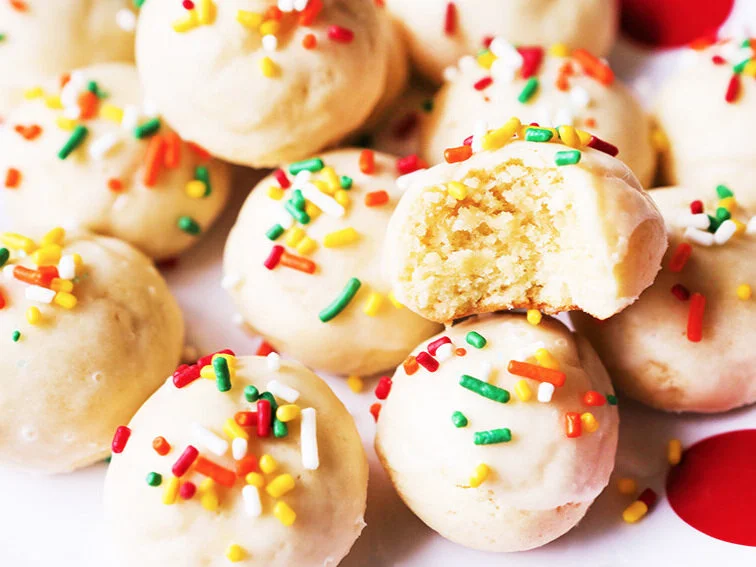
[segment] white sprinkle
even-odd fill
[[[480,375],[480,379],[485,382],[489,381],[492,373],[493,367],[490,361],[483,361],[480,366],[480,370],[479,371]]]
[[[69,82],[68,80],[60,95],[61,102],[64,106],[76,106],[79,93],[86,87],[87,79],[81,71],[75,71],[70,74]]]
[[[58,270],[59,278],[68,280],[72,279],[76,277],[76,266],[73,255],[63,255],[59,261],[58,266]]]
[[[458,66],[460,71],[464,72],[469,71],[474,71],[480,68],[475,57],[471,55],[465,55],[459,59]]]
[[[574,113],[570,109],[562,107],[558,109],[553,118],[552,123],[553,126],[574,125]]]
[[[485,120],[477,120],[473,128],[473,137],[471,146],[474,153],[476,153],[482,150],[482,141],[488,130],[487,124]]]
[[[710,225],[710,219],[705,213],[695,214],[688,212],[684,212],[679,215],[677,219],[678,226],[687,228],[690,227],[703,230],[707,230]]]
[[[228,451],[229,443],[217,435],[196,422],[192,424],[192,436],[196,443],[214,454],[218,456],[222,456]]]
[[[316,409],[312,408],[306,408],[301,411],[300,441],[302,461],[303,467],[307,470],[316,470],[319,466],[319,460],[317,438]]]
[[[440,362],[447,360],[453,356],[454,352],[454,345],[451,343],[445,343],[438,347],[436,351],[436,359]]]
[[[277,50],[278,44],[278,40],[276,36],[269,34],[267,34],[262,37],[262,46],[264,51],[273,52]]]
[[[5,279],[11,281],[15,279],[14,274],[14,270],[15,266],[12,264],[6,264],[2,269]]]
[[[268,383],[266,388],[271,394],[288,402],[289,403],[295,403],[299,397],[300,393],[296,390],[285,385],[275,380],[273,380]]]
[[[735,233],[737,229],[737,226],[734,221],[727,219],[721,223],[714,234],[713,240],[715,244],[722,245],[729,241]]]
[[[756,215],[752,217],[748,220],[745,233],[750,235],[756,233]]]
[[[423,168],[415,171],[401,176],[396,179],[396,184],[399,189],[403,191],[409,188],[409,187],[415,179],[416,177],[420,177],[425,170],[427,169]]]
[[[280,11],[286,13],[294,11],[294,0],[278,0],[277,6]]]
[[[81,115],[81,107],[73,105],[65,106],[63,110],[63,117],[70,120],[78,120]]]
[[[234,273],[231,273],[224,275],[221,281],[221,285],[222,289],[226,290],[230,290],[235,288],[241,283],[243,278],[240,274]]]
[[[32,285],[25,288],[25,295],[28,300],[46,304],[50,304],[53,300],[56,294],[54,290],[35,285]]]
[[[551,402],[555,390],[555,386],[553,384],[546,382],[541,382],[538,388],[537,397],[539,402],[547,403]]]
[[[270,352],[266,358],[267,366],[270,371],[276,372],[280,370],[281,366],[281,359],[279,354],[275,352]]]
[[[241,437],[238,437],[233,440],[231,445],[233,458],[238,461],[242,460],[246,456],[248,449],[248,440]]]
[[[140,114],[139,110],[136,105],[125,105],[123,111],[121,126],[124,130],[131,131],[137,126],[139,120]]]
[[[714,242],[714,235],[708,232],[697,229],[691,227],[685,228],[684,236],[685,240],[687,240],[703,246],[711,246]]]
[[[145,98],[142,105],[142,113],[145,117],[150,118],[159,117],[160,114],[157,107],[156,103],[151,99]]]
[[[346,213],[345,208],[334,199],[321,191],[312,183],[308,183],[301,189],[304,197],[310,201],[328,215],[339,218],[344,217]]]
[[[444,69],[442,74],[443,76],[443,80],[447,82],[451,82],[458,78],[459,74],[459,70],[454,66],[449,66]]]
[[[115,132],[110,132],[101,136],[92,142],[89,146],[88,152],[91,157],[97,160],[101,160],[115,147],[123,140],[119,133]]]
[[[590,95],[586,89],[580,86],[576,86],[571,89],[569,94],[572,103],[578,107],[583,109],[588,107],[591,101]]]
[[[135,30],[137,21],[136,15],[131,11],[125,8],[118,11],[115,16],[116,22],[119,28],[127,32],[132,32]]]
[[[294,10],[298,11],[302,11],[306,9],[309,3],[309,0],[294,0]]]
[[[292,181],[292,188],[294,189],[301,188],[308,183],[309,183],[312,177],[312,172],[308,170],[302,170],[295,175]]]
[[[514,81],[518,67],[498,58],[492,65],[490,69],[492,77],[498,85],[500,83],[510,84]]]
[[[235,313],[231,318],[232,324],[239,327],[243,327],[245,324],[243,317],[240,313]]]
[[[284,210],[279,213],[278,217],[278,222],[286,231],[293,226],[296,220],[286,211]]]
[[[248,516],[255,517],[259,517],[262,512],[262,507],[259,490],[256,486],[250,485],[245,485],[242,489],[242,494],[245,510]]]
[[[489,47],[492,53],[497,56],[497,61],[500,61],[508,66],[516,69],[521,67],[523,63],[523,58],[520,52],[511,44],[501,37],[496,37],[491,43]]]

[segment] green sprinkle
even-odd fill
[[[162,475],[155,472],[151,472],[147,475],[146,480],[147,484],[153,487],[161,486],[162,482]]]
[[[275,438],[285,438],[288,434],[288,428],[287,424],[277,419],[274,419],[273,428],[273,433]]]
[[[0,42],[4,41],[6,38],[7,37],[6,34],[2,33],[0,33]]]
[[[292,193],[291,201],[294,206],[301,211],[305,211],[306,201],[301,190],[296,188]]]
[[[225,392],[231,390],[231,381],[227,358],[220,356],[213,359],[212,364],[216,377],[216,383],[217,389],[221,392]]]
[[[10,255],[10,253],[8,249],[3,247],[0,247],[0,267],[2,267],[6,264],[9,259]]]
[[[526,131],[525,138],[526,141],[537,142],[547,142],[551,140],[553,136],[552,131],[542,128],[533,127],[529,127]]]
[[[727,186],[723,185],[718,185],[716,188],[716,192],[719,199],[722,199],[735,196],[734,194]]]
[[[253,385],[247,385],[244,390],[244,395],[247,402],[252,403],[256,402],[260,397],[259,390]]]
[[[750,38],[747,38],[743,40],[740,46],[740,47],[745,48],[750,48],[751,46],[751,42]]]
[[[109,465],[111,463],[112,459],[112,454],[111,454],[103,460],[103,462]]]
[[[359,279],[353,277],[349,280],[339,296],[327,307],[320,312],[319,316],[320,320],[324,323],[328,322],[341,313],[355,296],[361,285],[361,283]]]
[[[132,0],[132,2],[135,8],[137,9],[141,9],[141,8],[144,4],[146,0]]]
[[[201,181],[205,184],[206,189],[205,190],[204,197],[208,197],[212,192],[209,171],[207,167],[203,166],[197,166],[195,169],[194,179]]]
[[[429,113],[433,111],[434,105],[433,99],[428,98],[424,100],[421,105],[423,111],[427,113]]]
[[[87,90],[92,93],[96,95],[98,95],[99,91],[98,85],[96,81],[89,81],[87,85]]]
[[[348,176],[342,175],[340,178],[340,184],[341,188],[345,190],[349,190],[351,189],[353,184],[353,180],[352,178]]]
[[[607,404],[616,406],[618,403],[618,399],[615,395],[611,394],[607,394],[606,396]]]
[[[469,375],[463,374],[460,379],[459,384],[463,387],[482,396],[497,402],[506,403],[510,400],[510,393],[506,390],[482,381]]]
[[[300,209],[296,207],[293,200],[289,199],[284,204],[285,210],[298,222],[303,225],[308,224],[311,220],[309,216],[305,211]]]
[[[731,218],[731,214],[726,208],[722,207],[718,207],[716,210],[715,215],[717,219],[721,222],[728,220]]]
[[[499,428],[486,431],[474,432],[474,443],[477,445],[485,445],[502,443],[511,441],[512,437],[510,429],[506,428]]]
[[[710,222],[709,226],[707,230],[712,233],[716,232],[716,231],[719,227],[721,223],[721,221],[713,216],[711,215],[707,215],[710,221]]]
[[[456,428],[465,428],[468,424],[468,420],[464,414],[456,410],[451,417],[452,422]]]
[[[193,235],[197,235],[201,233],[201,229],[198,223],[192,218],[188,216],[182,216],[177,220],[177,225],[179,229],[189,234]]]
[[[555,155],[555,164],[558,166],[572,165],[576,164],[580,161],[581,157],[581,152],[578,150],[567,150],[565,151],[558,151]]]
[[[466,338],[466,342],[477,349],[481,349],[486,346],[487,340],[481,335],[475,331],[467,332]]]
[[[530,77],[526,83],[524,87],[518,96],[518,101],[523,104],[526,103],[533,97],[537,90],[539,85],[538,79],[535,77]]]
[[[274,224],[266,233],[266,237],[270,240],[274,241],[278,239],[284,232],[283,226],[279,224]]]
[[[155,117],[139,125],[135,128],[134,133],[135,137],[139,139],[143,139],[155,133],[159,130],[161,126],[161,122],[159,118]]]
[[[19,330],[15,330],[12,335],[12,338],[13,342],[17,342],[19,341],[21,337],[21,333]]]
[[[76,149],[83,143],[89,132],[89,131],[84,125],[77,125],[69,138],[61,149],[59,150],[58,155],[59,159],[64,160]]]
[[[746,66],[751,60],[751,58],[747,58],[734,66],[732,71],[736,74],[741,74],[744,70]]]
[[[315,172],[322,170],[324,167],[324,161],[320,158],[312,158],[300,161],[290,164],[289,171],[293,176],[302,171],[306,171]]]

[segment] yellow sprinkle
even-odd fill
[[[350,375],[347,379],[347,384],[351,391],[358,393],[362,392],[364,387],[364,383],[361,377],[356,375]]]
[[[380,309],[383,302],[383,295],[379,293],[375,292],[371,292],[366,301],[363,310],[365,314],[372,317],[376,315]]]
[[[232,544],[227,548],[226,555],[227,559],[232,562],[237,562],[241,561],[245,558],[246,554],[243,548],[236,544]]]
[[[204,182],[200,180],[190,180],[185,186],[185,192],[188,197],[195,199],[199,199],[204,198],[206,191],[206,186]]]
[[[315,180],[311,182],[317,187],[319,191],[332,196],[336,192],[326,181],[320,180]]]
[[[122,108],[110,103],[104,103],[100,108],[100,117],[106,120],[108,120],[117,124],[121,124],[123,117],[124,112]]]
[[[648,508],[646,504],[639,500],[634,502],[629,506],[625,509],[622,515],[623,520],[628,523],[634,523],[640,520],[648,512]]]
[[[66,131],[70,131],[74,129],[76,125],[76,120],[66,118],[62,116],[56,117],[56,124],[59,129]]]
[[[217,511],[219,506],[219,499],[216,490],[213,488],[207,490],[202,494],[200,498],[200,502],[203,508],[209,511]]]
[[[199,25],[197,14],[195,9],[191,9],[193,10],[188,10],[186,14],[173,22],[172,26],[174,30],[179,33],[183,33],[195,28]]]
[[[583,130],[577,129],[576,128],[576,132],[579,138],[580,142],[581,145],[584,146],[588,144],[592,137],[592,134],[589,133]]]
[[[637,484],[635,480],[631,478],[619,478],[617,481],[617,488],[620,493],[624,495],[632,495],[636,493],[637,489]]]
[[[315,205],[311,201],[306,201],[305,207],[305,211],[312,221],[313,220],[317,219],[320,215],[322,211]]]
[[[742,74],[748,76],[752,77],[756,77],[756,60],[752,59],[744,66]]]
[[[0,235],[0,242],[10,249],[17,250],[21,250],[27,254],[31,254],[38,247],[33,240],[17,233],[6,232],[1,234]]]
[[[59,110],[63,109],[63,105],[61,101],[59,96],[55,95],[50,95],[45,97],[45,105],[49,108],[55,110]]]
[[[74,283],[70,280],[63,279],[55,278],[51,281],[50,288],[57,292],[72,292],[74,288]]]
[[[237,361],[236,356],[225,353],[215,353],[211,359],[211,363],[217,358],[223,358],[227,361],[227,365],[230,373],[234,378]]]
[[[306,235],[299,243],[296,248],[299,253],[305,256],[310,254],[316,250],[317,246],[317,242],[311,238]]]
[[[664,131],[659,128],[654,128],[651,132],[650,142],[654,150],[658,152],[664,152],[668,151],[670,146],[669,141]]]
[[[483,136],[482,147],[485,150],[493,150],[498,149],[508,143],[521,126],[520,120],[515,117],[511,117],[501,128],[489,132]]]
[[[275,200],[281,200],[284,195],[284,190],[279,186],[273,185],[268,188],[268,197]]]
[[[398,301],[396,297],[395,296],[393,291],[389,292],[388,297],[391,302],[394,306],[395,308],[400,309],[404,307],[402,303]]]
[[[299,242],[306,236],[305,232],[302,228],[295,226],[290,229],[286,237],[286,244],[290,247],[295,248]]]
[[[290,474],[286,473],[278,476],[270,482],[268,484],[265,489],[270,496],[274,498],[279,498],[281,497],[295,488],[295,478]]]
[[[494,62],[497,58],[492,52],[487,50],[478,55],[477,60],[479,66],[485,69],[490,69]]]
[[[62,249],[60,245],[56,244],[51,244],[47,245],[44,245],[32,254],[32,261],[38,266],[45,266],[56,265],[60,260],[62,253]]]
[[[83,264],[83,260],[79,253],[75,253],[72,255],[74,263],[77,268],[82,266]]]
[[[556,359],[546,348],[540,348],[535,351],[535,358],[539,366],[545,367],[550,369],[559,370],[560,366],[558,361]]]
[[[239,426],[233,418],[229,418],[224,422],[223,431],[231,440],[238,438],[249,439],[249,436],[247,432]]]
[[[466,198],[468,193],[468,188],[464,184],[454,181],[447,183],[447,193],[457,200],[462,200]]]
[[[557,57],[568,57],[570,53],[569,48],[565,44],[561,43],[552,44],[549,48],[548,53],[550,56]]]
[[[40,323],[42,316],[40,310],[36,306],[32,306],[27,309],[26,314],[26,318],[29,324],[36,325]]]
[[[72,309],[76,306],[77,302],[77,298],[69,292],[61,291],[62,292],[57,292],[54,298],[54,303],[68,310]]]
[[[216,379],[215,371],[211,365],[206,365],[201,368],[200,375],[202,378],[214,380]]]
[[[272,473],[276,471],[278,467],[277,463],[273,457],[267,454],[261,456],[259,462],[259,466],[262,472],[268,474]]]
[[[279,72],[279,68],[277,64],[269,57],[266,56],[261,59],[259,63],[260,69],[263,75],[268,78],[273,78],[277,76]]]
[[[252,485],[258,488],[263,488],[265,484],[264,477],[260,473],[254,472],[250,472],[245,476],[245,480],[247,484]]]
[[[680,439],[672,439],[668,442],[667,453],[667,458],[670,465],[675,466],[680,463],[682,455],[682,445]]]
[[[742,300],[747,300],[751,298],[752,292],[750,285],[746,284],[742,284],[737,287],[736,292],[738,298]]]
[[[542,313],[538,310],[532,309],[527,310],[526,318],[528,322],[532,325],[539,325],[542,319]]]
[[[338,189],[334,194],[334,199],[341,205],[346,208],[350,205],[351,199],[348,191],[342,189]]]
[[[26,89],[23,93],[23,98],[29,100],[39,98],[44,96],[44,91],[40,86],[37,86]]]
[[[567,125],[559,126],[557,130],[559,137],[563,143],[569,147],[576,148],[581,146],[580,140],[574,127]]]
[[[280,421],[286,423],[292,421],[300,416],[300,409],[298,405],[294,404],[288,404],[278,407],[276,413],[276,418]]]
[[[198,17],[200,25],[208,25],[212,23],[215,17],[215,6],[212,0],[199,0],[197,3]]]
[[[261,35],[275,35],[279,32],[280,28],[280,22],[273,20],[265,20],[260,26],[259,31]]]
[[[472,488],[476,488],[486,481],[490,473],[490,468],[485,464],[480,463],[475,469],[473,474],[470,478],[469,483]]]
[[[292,508],[282,501],[278,501],[274,508],[274,516],[285,526],[291,526],[294,522],[296,518],[296,514]]]
[[[336,191],[340,189],[340,180],[333,167],[327,166],[321,170],[321,174],[328,186],[331,190],[331,194],[335,193]]]
[[[58,245],[62,245],[65,238],[65,230],[61,227],[56,227],[47,232],[41,239],[41,245],[45,246],[53,244]]]
[[[582,427],[587,433],[591,433],[595,432],[598,428],[599,424],[594,415],[590,412],[586,412],[581,414],[580,419],[581,419]]]
[[[323,240],[323,245],[327,248],[333,248],[351,244],[359,240],[359,234],[353,227],[349,227],[326,234]]]
[[[236,19],[239,23],[248,28],[255,30],[259,28],[263,20],[263,15],[260,13],[243,10],[238,10],[236,15]]]
[[[745,224],[740,221],[736,219],[731,219],[735,224],[736,225],[736,229],[735,234],[739,236],[743,234],[745,232],[746,226]]]
[[[177,498],[179,487],[180,482],[178,477],[172,476],[165,486],[163,494],[162,502],[166,505],[171,505],[175,503]]]
[[[533,394],[531,389],[525,379],[520,379],[515,385],[515,392],[517,396],[521,401],[526,402],[532,399]]]
[[[718,203],[718,207],[725,208],[728,212],[732,212],[737,206],[737,202],[735,197],[727,197],[722,199]]]

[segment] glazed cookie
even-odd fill
[[[756,316],[756,307],[751,296],[751,286],[756,285],[756,268],[752,261],[756,248],[756,221],[747,217],[726,186],[718,186],[717,191],[676,187],[650,192],[667,221],[670,245],[657,280],[632,307],[604,322],[594,322],[588,317],[575,314],[572,319],[576,327],[590,339],[607,367],[616,385],[630,396],[656,408],[672,411],[719,412],[756,402],[756,376],[753,349],[747,332]]]
[[[196,141],[213,154],[235,163],[255,167],[274,167],[285,162],[301,159],[338,141],[361,126],[372,112],[385,89],[390,61],[388,15],[373,2],[359,0],[270,0],[205,0],[188,12],[180,2],[146,2],[142,9],[137,32],[137,63],[146,91],[181,135]]]
[[[232,564],[273,567],[337,565],[348,552],[364,527],[368,473],[368,464],[355,424],[345,407],[323,381],[298,363],[283,362],[274,354],[264,357],[234,357],[229,350],[220,355],[206,356],[193,366],[183,367],[145,403],[127,427],[118,427],[113,442],[115,453],[107,474],[104,494],[106,518],[118,558],[123,567],[178,565],[185,567],[219,567]]]
[[[615,144],[619,150],[618,157],[632,169],[645,188],[653,181],[656,163],[649,118],[628,88],[617,79],[608,65],[584,50],[569,50],[558,45],[548,50],[540,47],[515,47],[497,37],[487,50],[480,52],[476,57],[468,56],[460,60],[459,66],[449,70],[445,84],[434,99],[433,111],[422,124],[421,153],[431,164],[443,162],[445,148],[458,145],[470,135],[501,124],[512,115],[517,116],[524,122],[553,127],[567,125],[586,130]]]
[[[738,189],[740,199],[745,203],[756,204],[754,178],[756,174],[756,146],[752,134],[756,127],[756,61],[753,41],[740,41],[730,40],[697,52],[690,51],[688,64],[667,80],[658,97],[656,107],[656,119],[668,141],[668,146],[662,154],[662,172],[666,183],[707,189],[722,184]],[[717,143],[704,143],[703,140],[711,140]]]
[[[614,465],[618,433],[618,417],[608,375],[587,340],[573,334],[557,320],[546,318],[537,326],[530,325],[523,314],[500,314],[473,318],[448,329],[416,349],[392,377],[390,391],[378,419],[375,449],[397,492],[418,517],[444,537],[467,547],[496,552],[528,550],[548,543],[575,527],[607,483]]]
[[[514,44],[533,44],[546,45],[562,43],[574,48],[584,48],[604,56],[614,43],[618,21],[618,2],[613,0],[509,0],[493,4],[487,0],[456,0],[452,3],[445,0],[386,0],[386,5],[405,31],[414,63],[421,73],[433,81],[440,82],[443,70],[450,65],[454,65],[460,57],[484,47],[494,35]]]
[[[41,84],[49,78],[82,66],[109,61],[133,61],[134,31],[136,16],[129,0],[100,0],[85,2],[78,0],[16,0],[0,2],[0,90],[0,117],[4,116],[14,105],[22,100],[24,91]]]
[[[556,130],[521,125],[515,117],[498,130],[490,131],[472,143],[486,148],[475,153],[467,145],[447,150],[449,162],[400,179],[401,186],[409,186],[397,207],[387,231],[385,249],[386,273],[398,300],[429,320],[448,322],[471,314],[516,308],[538,309],[548,313],[579,309],[603,320],[631,304],[653,282],[667,243],[661,215],[627,166],[598,149],[614,153],[611,144],[566,126]],[[568,140],[574,148],[555,142]]]
[[[130,246],[115,239],[83,235],[67,238],[60,227],[43,236],[38,245],[29,238],[11,233],[0,233],[0,266],[4,265],[0,279],[0,377],[0,464],[49,473],[69,472],[107,457],[113,428],[128,419],[171,372],[178,360],[184,343],[182,315],[165,282],[147,258]]]
[[[248,198],[228,239],[224,260],[224,282],[246,322],[278,349],[288,353],[310,367],[338,374],[372,375],[397,365],[416,344],[439,330],[439,326],[422,319],[395,301],[381,272],[380,256],[387,224],[401,192],[395,186],[397,166],[406,167],[402,160],[368,150],[343,149],[288,166],[287,171],[279,170],[261,182]]]
[[[73,72],[70,79],[60,91],[26,101],[9,114],[6,128],[0,130],[0,173],[4,176],[5,186],[0,192],[0,205],[8,212],[13,228],[25,232],[57,224],[85,229],[125,240],[157,260],[175,256],[196,242],[198,235],[206,230],[220,213],[228,198],[230,174],[226,165],[211,159],[200,148],[184,142],[168,128],[142,96],[135,67],[130,64],[109,62]]]

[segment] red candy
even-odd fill
[[[201,368],[198,363],[196,365],[180,367],[173,373],[173,383],[177,389],[183,388],[200,377],[200,372]]]
[[[424,368],[430,372],[434,372],[438,370],[439,366],[439,362],[428,353],[424,351],[418,354],[416,358],[417,363],[424,367]]]
[[[286,189],[290,187],[291,183],[286,174],[281,168],[275,170],[273,174],[281,189]]]
[[[119,426],[116,430],[112,441],[111,448],[113,453],[118,454],[122,453],[131,435],[131,431],[128,427],[124,426]]]
[[[583,399],[583,403],[588,406],[601,406],[605,404],[606,400],[604,396],[598,392],[594,391],[589,391],[584,394]]]
[[[452,342],[450,338],[446,336],[442,337],[428,344],[427,350],[430,355],[435,356],[438,348],[444,344],[449,344]]]
[[[381,400],[385,400],[388,396],[390,392],[392,384],[391,377],[385,376],[380,379],[378,384],[375,390],[375,394],[377,398]]]
[[[683,242],[677,246],[669,262],[669,269],[671,272],[678,273],[683,269],[689,258],[692,252],[692,247],[689,243]]]
[[[374,421],[377,422],[379,418],[380,412],[382,407],[380,403],[375,403],[371,405],[369,410],[373,417],[374,417]]]
[[[271,417],[272,419],[271,410],[271,406],[269,401],[265,399],[261,399],[257,401],[257,433],[259,437],[268,437],[270,433]]]
[[[193,446],[189,445],[179,457],[172,467],[172,473],[179,478],[185,474],[195,461],[199,455],[199,451]]]
[[[699,214],[703,213],[704,209],[703,204],[701,200],[696,200],[692,202],[691,201],[690,207],[691,213],[694,214]]]
[[[568,438],[576,438],[581,436],[582,432],[582,425],[579,413],[575,412],[567,412],[565,415],[565,420],[566,434]]]
[[[681,284],[675,284],[671,289],[671,293],[678,299],[682,301],[687,301],[690,296],[690,292],[686,287]]]
[[[354,37],[354,33],[352,30],[336,25],[332,25],[328,27],[328,37],[333,41],[341,43],[349,43],[353,41]]]
[[[195,484],[191,482],[185,482],[180,485],[179,491],[179,495],[182,499],[186,500],[190,500],[196,493],[197,488]]]

